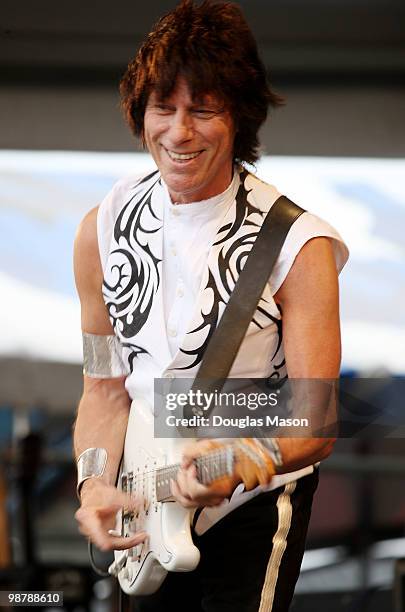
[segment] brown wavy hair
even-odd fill
[[[206,0],[198,6],[191,0],[182,0],[175,9],[159,20],[129,65],[120,83],[121,104],[126,119],[135,135],[143,138],[144,114],[148,98],[152,89],[162,101],[171,95],[179,75],[186,79],[193,99],[198,99],[208,93],[213,94],[223,102],[232,115],[236,130],[234,146],[234,160],[241,162],[254,163],[259,157],[258,150],[259,146],[258,131],[267,116],[269,105],[277,106],[283,103],[283,99],[271,90],[264,65],[259,57],[256,42],[239,7],[231,2],[217,2]]]

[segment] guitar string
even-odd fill
[[[207,484],[214,479],[226,474],[228,463],[226,455],[227,450],[219,449],[200,457],[196,458],[197,467],[200,471],[199,478],[202,484]],[[147,471],[138,473],[132,472],[132,477],[135,481],[136,485],[140,484],[140,476],[142,483],[142,496],[145,500],[145,489],[147,484],[148,492],[147,499],[153,498],[153,492],[150,496],[150,486],[154,486],[149,476],[155,474],[155,495],[162,494],[164,490],[168,485],[168,478],[171,472],[177,472],[180,467],[180,463],[177,463]],[[214,478],[209,478],[205,479],[203,472],[201,470],[205,467],[207,467],[207,472],[210,468],[214,475]],[[158,494],[156,486],[158,481],[163,482]],[[163,499],[170,496],[169,489],[164,495]],[[127,475],[131,474],[131,469],[121,475]],[[136,486],[136,492],[139,493],[140,486]],[[208,462],[208,467],[206,465]]]
[[[179,462],[175,464],[169,464],[171,465],[156,468],[144,472],[140,472],[140,474],[150,474],[166,470],[179,469],[181,465]],[[216,451],[215,454],[209,454],[201,456],[196,458],[196,461],[200,460],[203,458],[209,458],[204,461],[211,460],[217,457],[217,458],[226,457],[226,451]],[[128,474],[132,471],[130,470],[122,474]]]
[[[128,479],[129,481],[130,496],[134,491],[137,495],[142,487],[142,497],[150,502],[153,497],[153,491],[151,496],[150,488],[155,483],[155,495],[159,494],[156,488],[156,479],[160,477],[160,481],[165,476],[169,476],[170,472],[178,471],[180,463],[172,464],[144,472],[136,473],[130,471],[122,474],[125,478],[126,486],[126,492],[128,492]],[[223,473],[226,473],[228,464],[225,450],[221,449],[196,458],[196,462],[200,465],[196,466],[202,470],[205,466],[208,472],[211,467],[214,477],[205,480],[204,474],[201,470],[199,477],[200,481],[205,484],[218,477]],[[161,494],[167,485],[168,478],[166,478],[159,493]],[[157,476],[154,483],[150,476],[154,474]],[[147,495],[145,495],[145,489],[147,489]],[[140,515],[138,512],[137,518],[138,520]],[[167,496],[165,492],[163,499]]]

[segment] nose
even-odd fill
[[[172,144],[175,145],[191,140],[194,134],[194,129],[193,122],[192,118],[189,113],[182,109],[178,109],[171,118],[170,126],[169,127],[168,136]]]

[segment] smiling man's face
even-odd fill
[[[159,100],[153,91],[149,97],[144,116],[144,139],[149,151],[153,157],[169,190],[173,202],[185,203],[207,199],[224,191],[231,182],[233,169],[233,149],[235,133],[234,123],[229,111],[224,108],[223,102],[211,95],[205,95],[202,100],[193,100],[188,86],[184,78],[179,77],[171,95],[164,100]]]

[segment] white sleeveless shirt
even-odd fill
[[[145,176],[128,177],[118,182],[100,205],[98,216],[98,238],[104,277],[103,294],[115,332],[123,346],[123,356],[130,372],[125,385],[134,405],[137,400],[146,401],[152,408],[154,378],[195,377],[206,345],[218,322],[266,214],[281,194],[276,189],[239,167],[225,192],[206,201],[184,204],[172,204],[167,188],[157,171]],[[230,378],[279,378],[287,375],[282,342],[281,315],[273,297],[286,277],[301,247],[314,236],[325,236],[331,239],[338,273],[348,258],[347,248],[336,230],[317,216],[306,212],[292,226],[231,370]],[[273,477],[271,485],[244,492],[240,485],[230,500],[215,508],[205,508],[200,515],[196,528],[200,534],[234,508],[261,492],[275,488],[313,471],[313,465],[301,470]]]

